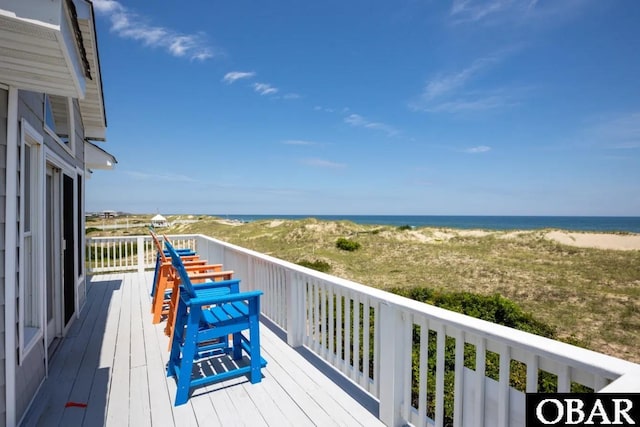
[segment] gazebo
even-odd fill
[[[158,214],[151,219],[151,225],[154,227],[164,227],[169,226],[167,219],[163,216],[159,214]]]

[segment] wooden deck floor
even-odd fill
[[[377,404],[356,387],[343,380],[305,350],[292,349],[283,341],[277,330],[261,325],[262,355],[268,362],[262,382],[254,385],[242,377],[195,390],[187,404],[177,407],[173,406],[176,388],[174,379],[165,376],[168,340],[163,333],[164,324],[156,325],[151,324],[149,289],[153,277],[149,272],[93,276],[88,287],[88,299],[79,319],[75,321],[51,361],[48,377],[22,423],[26,426],[183,426],[288,425],[295,426],[318,425],[372,426],[382,425],[377,418]],[[69,402],[86,404],[86,407],[66,406]]]

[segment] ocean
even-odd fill
[[[313,217],[322,220],[334,221],[345,220],[360,224],[365,224],[399,226],[406,225],[414,227],[435,227],[469,229],[504,230],[523,230],[544,229],[548,228],[579,231],[614,232],[625,232],[640,233],[640,217],[602,217],[580,216],[445,216],[431,215],[423,216],[411,215],[407,216],[395,215],[235,215],[221,214],[212,216],[246,222],[269,219],[301,219]]]

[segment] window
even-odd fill
[[[19,312],[20,332],[20,350],[22,359],[43,335],[43,300],[44,290],[40,279],[41,269],[38,264],[41,258],[39,254],[40,242],[40,228],[38,220],[40,187],[39,165],[41,152],[41,136],[23,120],[22,125],[22,137],[20,151],[20,190],[19,194],[20,202],[20,245],[18,253],[19,267],[19,296],[20,308]]]
[[[71,115],[73,111],[73,102],[71,98],[45,94],[44,101],[44,129],[50,135],[61,145],[66,148],[69,152],[73,154],[74,148],[74,139],[72,130],[73,119]]]

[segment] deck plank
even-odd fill
[[[123,426],[129,424],[130,380],[130,341],[131,329],[130,318],[131,306],[130,301],[131,297],[132,275],[126,275],[122,285],[122,303],[120,313],[118,320],[117,333],[115,352],[113,363],[113,370],[111,378],[106,421],[106,426]]]
[[[263,356],[268,362],[261,383],[253,384],[244,376],[196,389],[187,403],[177,407],[173,405],[176,391],[175,379],[166,377],[168,338],[163,334],[164,324],[151,324],[149,290],[152,272],[94,276],[88,285],[87,305],[63,341],[50,367],[50,375],[26,418],[24,425],[147,426],[157,427],[221,425],[225,426],[382,425],[377,418],[329,378],[301,353],[292,348],[265,325],[261,328],[261,344]],[[87,408],[64,408],[64,403],[71,400],[88,403]],[[218,362],[222,364],[235,363],[223,358]]]
[[[105,288],[96,288],[91,290],[90,295],[91,299],[86,304],[80,318],[76,320],[69,330],[64,345],[60,345],[56,353],[52,358],[49,370],[49,376],[51,380],[43,385],[42,390],[47,399],[35,399],[36,406],[40,411],[48,413],[46,417],[29,417],[28,413],[23,424],[46,426],[59,425],[64,415],[65,407],[75,383],[81,366],[82,357],[84,356],[91,331],[92,323],[98,318],[99,312],[95,309],[105,296]]]
[[[145,344],[145,350],[147,365],[147,373],[150,407],[150,416],[153,427],[170,427],[175,425],[172,410],[172,402],[167,385],[167,381],[164,374],[165,370],[161,353],[166,350],[166,342],[159,343],[156,334],[156,327],[151,322],[151,314],[147,313],[150,302],[149,293],[151,289],[143,284],[150,283],[151,279],[141,274],[139,278],[142,283],[138,288],[138,292],[141,309],[141,314],[143,318],[142,327],[143,337]]]

